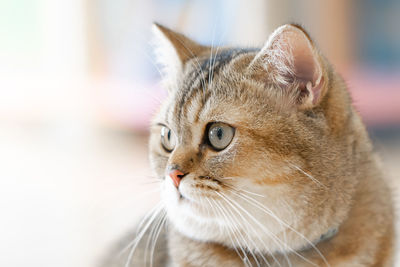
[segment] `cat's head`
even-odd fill
[[[271,35],[263,48],[256,49],[203,46],[184,36],[159,25],[154,26],[158,40],[158,56],[164,68],[164,78],[169,94],[153,121],[150,142],[150,157],[152,166],[158,178],[162,180],[162,199],[172,226],[186,236],[200,240],[222,243],[228,246],[240,246],[265,252],[284,251],[308,246],[320,236],[341,223],[346,215],[355,183],[350,177],[352,164],[351,153],[353,138],[349,122],[353,114],[348,95],[342,83],[304,30],[296,25],[285,25],[279,28]]]

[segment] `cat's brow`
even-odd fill
[[[194,64],[193,70],[187,75],[181,87],[181,92],[180,97],[176,103],[174,113],[178,120],[178,122],[182,122],[183,116],[187,115],[188,107],[193,99],[194,98],[205,90],[205,94],[203,96],[203,100],[199,108],[198,113],[203,109],[210,95],[208,90],[215,77],[219,74],[220,70],[235,58],[244,54],[256,51],[257,49],[252,48],[244,49],[234,48],[232,49],[227,49],[223,50],[209,58],[197,59],[199,63],[198,65]],[[206,80],[209,83],[204,84]],[[211,75],[212,73],[212,77],[208,77]]]

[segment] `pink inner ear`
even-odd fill
[[[312,42],[306,32],[298,26],[294,25],[284,25],[277,29],[270,37],[266,45],[254,59],[250,64],[249,68],[256,79],[263,79],[267,78],[267,83],[273,83],[286,91],[290,98],[290,102],[295,101],[304,108],[308,108],[318,103],[323,93],[323,71],[319,55]],[[267,73],[262,71],[267,70]]]
[[[321,91],[323,84],[323,77],[321,77],[321,78],[317,83],[316,85],[312,85],[310,81],[307,85],[307,88],[310,93],[311,91],[313,96],[312,103],[314,105],[315,105],[320,97]]]
[[[313,86],[316,86],[316,81],[320,78],[321,72],[320,67],[315,57],[313,50],[312,44],[304,33],[297,29],[295,29],[287,34],[286,38],[285,38],[289,45],[288,48],[291,49],[290,53],[293,58],[293,62],[294,74],[298,80],[307,82],[311,82]]]
[[[293,79],[304,85],[307,90],[312,98],[312,103],[316,104],[320,96],[323,83],[321,66],[316,57],[314,53],[313,47],[311,42],[305,33],[294,27],[292,27],[286,31],[282,33],[283,38],[278,41],[284,41],[288,45],[282,46],[289,50],[288,54],[292,56],[292,63],[291,61],[294,76]]]

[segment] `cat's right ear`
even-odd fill
[[[298,25],[288,24],[280,27],[274,31],[265,45],[250,64],[249,70],[253,77],[264,82],[275,89],[277,97],[283,98],[281,102],[302,109],[309,109],[318,105],[322,100],[327,90],[328,76],[320,54],[314,43],[304,29]]]
[[[153,30],[155,37],[154,43],[157,62],[162,66],[163,76],[164,81],[169,90],[176,87],[185,64],[189,60],[198,56],[207,50],[208,48],[199,44],[185,36],[159,24],[155,23],[153,25]]]

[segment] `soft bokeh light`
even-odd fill
[[[250,0],[185,0],[2,0],[0,5],[0,206],[2,213],[0,231],[2,237],[0,266],[29,267],[71,266],[80,267],[94,266],[118,238],[131,229],[139,218],[158,201],[157,189],[148,180],[152,175],[147,158],[147,132],[150,119],[166,94],[159,84],[160,77],[151,46],[151,23],[156,21],[183,32],[200,42],[211,45],[227,45],[261,46],[275,27],[288,22],[296,22],[305,26],[348,84],[356,106],[364,118],[382,156],[395,190],[399,190],[400,130],[400,9],[400,1],[354,0],[305,1],[285,0],[280,1]]]

